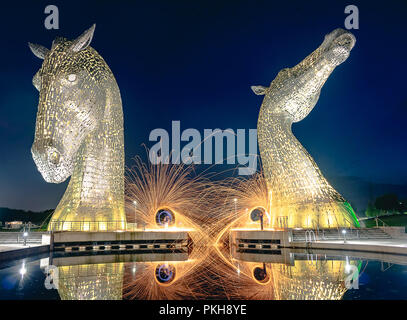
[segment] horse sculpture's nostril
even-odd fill
[[[350,51],[353,47],[354,46],[356,41],[354,36],[353,35],[349,33],[345,33],[336,39],[336,41],[335,41],[337,45],[347,48]]]
[[[49,151],[48,156],[49,161],[54,165],[58,165],[60,161],[60,153],[56,150],[54,149]]]

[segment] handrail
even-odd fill
[[[313,242],[312,239],[312,235],[314,239],[314,241],[315,243],[316,239],[315,232],[312,230],[306,230],[305,235],[305,241],[306,243],[309,242]],[[309,237],[309,241],[308,240],[308,235]]]
[[[48,230],[53,231],[94,231],[98,232],[113,231],[123,231],[128,230],[128,226],[126,222],[122,220],[114,221],[116,220],[110,221],[73,221],[55,220],[50,222],[48,226]],[[135,230],[135,227],[131,228]]]
[[[386,226],[390,226],[384,222],[384,221],[377,217],[373,218],[376,220],[376,226],[378,227],[378,223],[377,222],[380,221],[381,222],[383,227]]]

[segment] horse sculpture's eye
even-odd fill
[[[74,82],[76,79],[77,78],[75,74],[70,74],[69,76],[68,74],[68,79],[70,82]]]

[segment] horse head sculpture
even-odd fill
[[[61,183],[71,176],[68,187],[52,218],[49,226],[50,230],[113,230],[125,228],[124,199],[124,155],[122,106],[120,92],[113,74],[104,60],[90,45],[95,29],[95,24],[76,39],[72,41],[62,38],[56,38],[53,42],[51,49],[35,44],[28,43],[34,55],[44,60],[40,69],[33,78],[33,83],[39,92],[39,99],[34,142],[31,149],[34,161],[46,182]]]
[[[308,115],[317,103],[322,87],[335,68],[347,59],[355,43],[355,37],[349,32],[341,29],[337,29],[326,35],[321,45],[300,63],[292,68],[287,68],[280,71],[269,87],[257,86],[252,86],[253,93],[265,96],[261,106],[258,121],[258,141],[265,177],[269,191],[272,191],[273,199],[272,206],[274,221],[284,218],[288,218],[288,226],[307,228],[347,226],[357,224],[356,218],[352,208],[344,199],[325,179],[313,159],[292,133],[291,129],[292,123],[300,121]]]

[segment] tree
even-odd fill
[[[370,201],[365,212],[366,217],[375,217],[380,215],[381,214],[381,210],[377,209],[373,203],[371,202]]]
[[[407,213],[407,200],[400,200],[400,206],[399,211],[402,213]]]
[[[377,209],[382,210],[388,212],[393,212],[395,211],[400,212],[401,210],[401,203],[398,198],[399,197],[395,194],[386,194],[376,198],[374,205]]]

